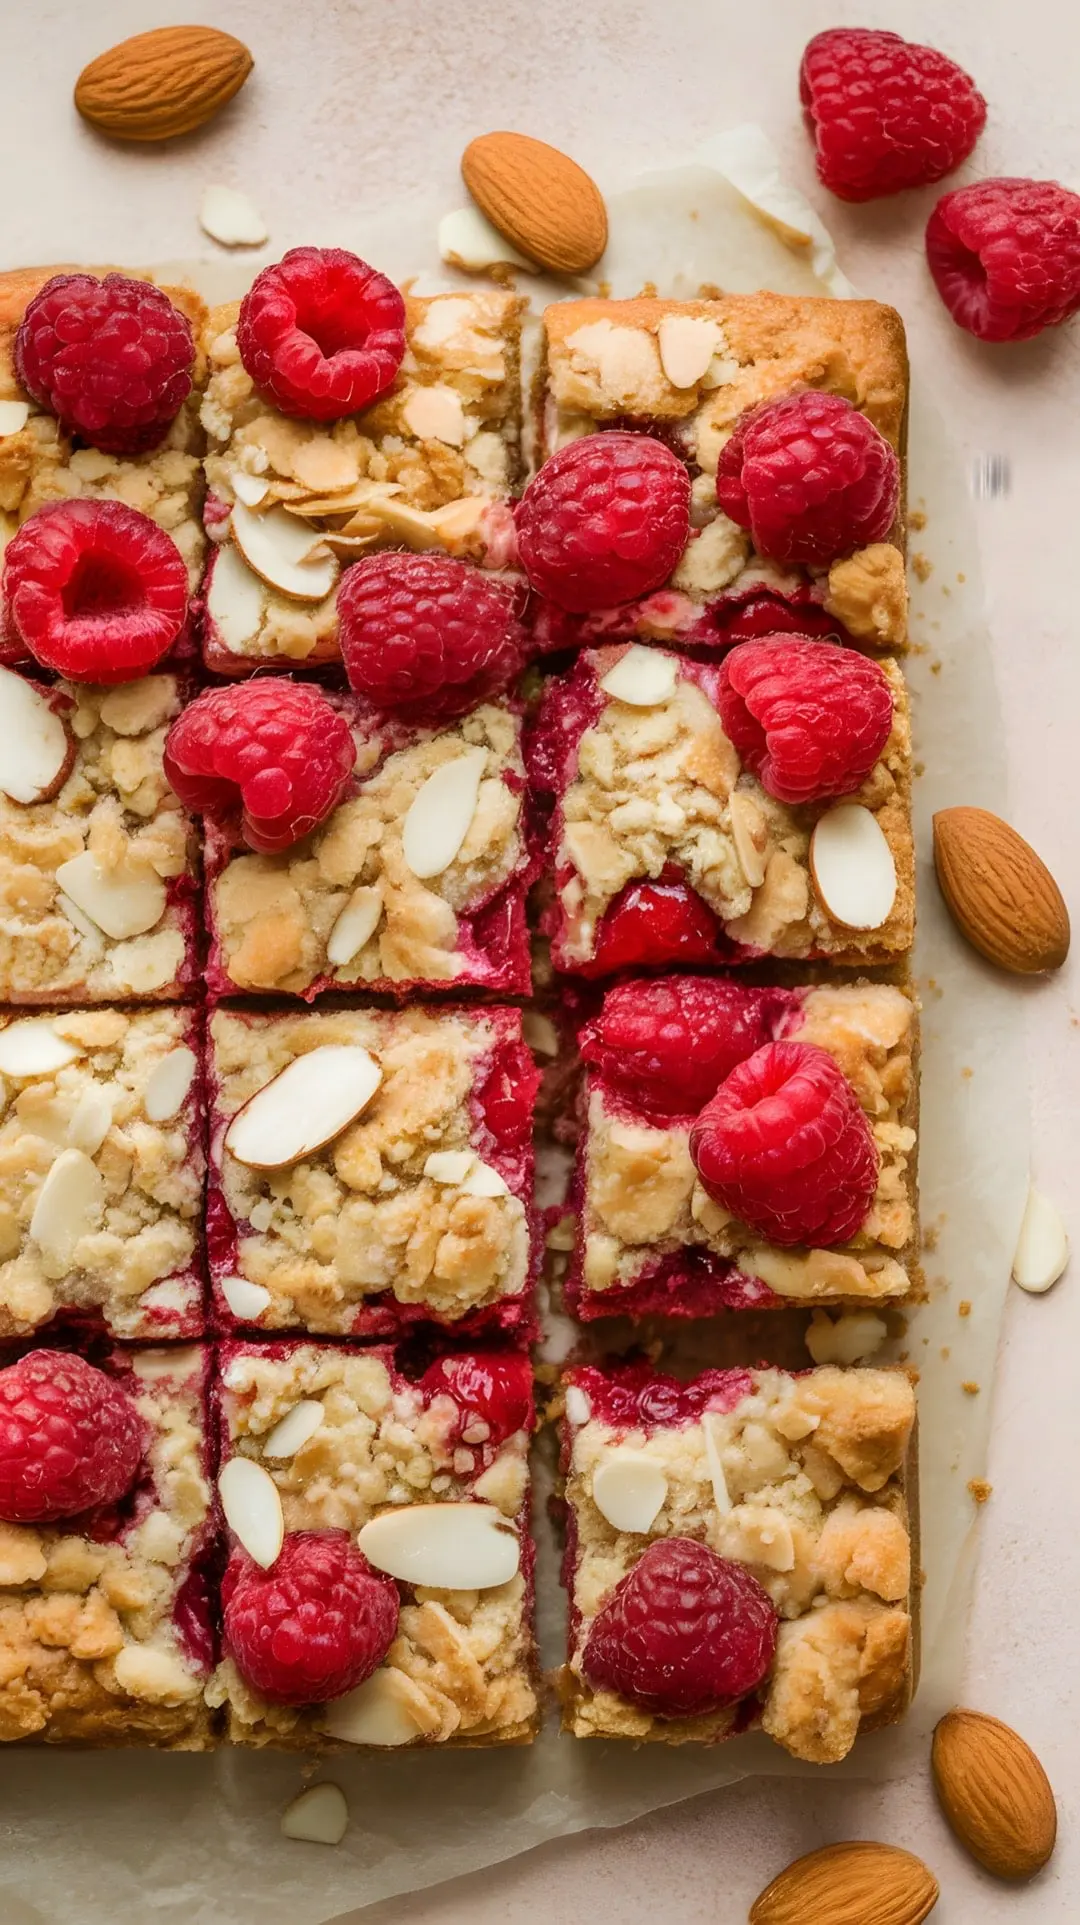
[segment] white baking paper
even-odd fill
[[[352,1824],[336,1851],[282,1839],[278,1815],[312,1773],[294,1756],[226,1751],[206,1757],[10,1751],[0,1755],[0,1921],[15,1925],[229,1925],[256,1915],[262,1925],[315,1925],[387,1897],[493,1864],[565,1833],[623,1824],[647,1811],[755,1773],[819,1776],[758,1736],[712,1751],[576,1743],[555,1735],[554,1722],[531,1750],[402,1753],[330,1759],[319,1773],[345,1788]],[[922,1211],[937,1246],[925,1258],[932,1292],[901,1345],[920,1370],[924,1593],[922,1684],[905,1726],[867,1739],[831,1776],[890,1777],[925,1755],[931,1724],[957,1698],[977,1536],[977,1510],[966,1485],[984,1472],[994,1354],[1028,1174],[1028,1101],[1022,1014],[1013,987],[974,957],[954,932],[937,897],[929,854],[932,811],[962,801],[1007,813],[1001,721],[981,603],[973,514],[943,420],[915,367],[911,421],[910,504],[929,518],[911,544],[934,564],[927,584],[913,581],[917,651],[910,660],[918,755],[927,770],[915,785],[920,878],[917,972],[923,998]],[[651,281],[663,293],[690,295],[701,284],[798,292],[846,290],[822,226],[784,188],[755,130],[724,137],[693,164],[608,195],[613,239],[603,266],[613,294],[632,294]],[[443,207],[416,204],[388,219],[273,239],[272,249],[236,262],[181,263],[211,300],[234,297],[259,265],[300,241],[351,246],[399,278],[422,271],[425,289],[465,280],[438,265],[434,238]],[[562,1609],[554,1547],[539,1505],[541,1622],[547,1662],[557,1662]],[[521,276],[536,304],[566,294],[565,286]],[[804,215],[806,239],[790,245]]]

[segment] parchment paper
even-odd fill
[[[5,1925],[239,1925],[319,1925],[345,1911],[497,1862],[562,1834],[622,1824],[647,1811],[755,1773],[821,1776],[820,1768],[800,1766],[759,1736],[709,1752],[579,1744],[548,1731],[531,1750],[333,1757],[319,1774],[342,1784],[351,1808],[351,1827],[336,1852],[281,1839],[277,1814],[300,1787],[305,1770],[294,1757],[226,1751],[207,1757],[3,1751],[0,1755],[0,1917]],[[923,999],[922,1212],[936,1246],[926,1256],[931,1295],[898,1345],[921,1370],[923,1630],[922,1686],[907,1724],[862,1742],[834,1777],[899,1776],[924,1749],[932,1722],[958,1695],[978,1517],[967,1483],[984,1472],[995,1348],[1028,1175],[1028,1101],[1023,1029],[1014,995],[957,938],[938,899],[928,855],[933,810],[963,801],[1006,812],[1001,721],[981,603],[976,540],[964,476],[950,455],[947,431],[915,367],[911,425],[910,504],[929,518],[913,542],[934,565],[927,585],[912,580],[917,648],[908,667],[915,702],[917,754],[927,770],[915,784],[920,880],[917,973]],[[846,291],[818,222],[811,245],[794,251],[701,160],[609,196],[613,239],[603,267],[615,294],[631,294],[650,280],[664,293],[690,294],[704,281],[733,290]],[[418,204],[381,222],[275,238],[263,254],[179,265],[211,299],[232,298],[260,265],[299,240],[351,246],[399,278],[422,269],[425,288],[462,279],[437,266],[434,232],[445,207]],[[554,1550],[539,1503],[541,1628],[547,1662],[558,1662],[562,1608]],[[522,276],[538,307],[567,289]]]

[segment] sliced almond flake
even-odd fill
[[[677,388],[686,389],[694,387],[708,371],[714,354],[721,343],[720,329],[715,321],[706,317],[681,314],[668,314],[661,320],[658,331],[658,344],[661,363],[668,380]]]
[[[442,217],[438,227],[437,242],[440,255],[443,260],[467,272],[486,272],[495,266],[503,265],[521,268],[534,273],[538,271],[535,263],[527,261],[476,207],[465,207],[451,212]]]
[[[441,874],[453,863],[468,833],[476,811],[480,787],[487,761],[487,750],[473,747],[437,768],[420,787],[406,815],[402,832],[402,850],[406,864],[417,878],[425,881]]]
[[[597,1465],[592,1477],[592,1498],[602,1516],[618,1531],[644,1535],[650,1530],[667,1497],[668,1481],[663,1467],[655,1457],[646,1452],[618,1446]]]
[[[204,189],[199,206],[199,223],[205,233],[224,246],[261,246],[268,238],[268,230],[265,222],[249,197],[240,191],[226,186],[211,184]]]
[[[375,933],[383,914],[383,898],[379,886],[362,886],[355,889],[334,923],[327,940],[327,959],[335,968],[349,964]]]
[[[272,1301],[271,1294],[264,1286],[238,1276],[229,1276],[221,1280],[221,1290],[233,1315],[245,1322],[255,1321]]]
[[[1053,1202],[1031,1185],[1012,1266],[1012,1277],[1018,1286],[1031,1293],[1043,1293],[1059,1280],[1067,1265],[1069,1253],[1068,1239],[1062,1218]]]
[[[57,884],[105,935],[115,940],[123,940],[145,933],[156,926],[166,911],[166,891],[164,883],[148,865],[133,861],[122,861],[115,870],[103,871],[91,850],[84,851],[57,866],[55,873]]]
[[[462,446],[471,431],[471,425],[467,423],[461,397],[455,389],[444,384],[415,387],[402,406],[402,418],[412,434],[421,440],[437,440],[455,447]]]
[[[586,1392],[576,1385],[570,1385],[566,1392],[565,1403],[566,1415],[569,1422],[576,1427],[580,1427],[590,1421],[592,1413],[591,1402]]]
[[[358,1547],[375,1567],[405,1583],[446,1590],[483,1590],[503,1585],[516,1575],[520,1564],[520,1544],[516,1530],[498,1510],[486,1504],[468,1502],[428,1503],[391,1507],[367,1522],[358,1533]]]
[[[238,501],[231,512],[230,523],[235,542],[248,566],[269,586],[289,599],[307,602],[324,600],[334,586],[339,570],[336,558],[316,552],[322,540],[321,531],[315,531],[296,521],[286,508],[276,506],[262,513],[256,513]]]
[[[225,1519],[242,1546],[261,1567],[268,1568],[276,1561],[284,1538],[284,1521],[280,1497],[276,1484],[268,1472],[250,1457],[234,1456],[223,1466],[218,1479],[218,1490]]]
[[[230,475],[229,480],[234,494],[241,503],[250,508],[256,508],[265,500],[269,491],[270,483],[266,476],[252,474],[244,470],[235,470]]]
[[[29,403],[19,400],[0,401],[0,437],[5,437],[19,432],[25,427],[29,417]]]
[[[15,1080],[24,1080],[52,1074],[77,1060],[81,1051],[66,1038],[60,1036],[48,1018],[19,1018],[0,1029],[0,1071]]]
[[[340,1786],[327,1782],[320,1782],[302,1791],[283,1812],[280,1823],[281,1834],[289,1839],[335,1846],[341,1842],[349,1823],[348,1805]]]
[[[78,1241],[99,1229],[105,1202],[105,1182],[96,1166],[84,1152],[76,1148],[62,1150],[48,1171],[37,1195],[29,1226],[29,1236],[39,1247],[52,1269],[59,1273],[71,1266]]]
[[[287,512],[293,516],[308,518],[346,514],[360,510],[367,510],[373,514],[379,512],[383,503],[391,501],[402,492],[401,484],[365,481],[337,492],[327,492],[320,496],[299,498],[284,503]]]
[[[266,1083],[233,1117],[225,1133],[225,1148],[236,1160],[254,1169],[274,1170],[292,1166],[334,1141],[374,1097],[382,1081],[382,1069],[374,1057],[360,1045],[325,1044],[295,1058]]]
[[[362,1684],[327,1707],[322,1722],[328,1735],[344,1743],[392,1747],[409,1744],[422,1733],[419,1719],[418,1688],[404,1674],[385,1664]]]
[[[171,1120],[180,1110],[188,1095],[195,1077],[198,1065],[196,1055],[187,1045],[179,1045],[160,1059],[148,1076],[144,1095],[143,1106],[146,1117],[152,1122],[161,1123]]]
[[[496,1197],[509,1194],[509,1187],[499,1172],[490,1165],[478,1159],[460,1185],[465,1194],[483,1197]]]
[[[606,694],[630,706],[651,707],[666,702],[674,695],[678,677],[677,666],[671,657],[658,650],[632,643],[614,665],[601,679],[599,686]]]
[[[725,1435],[722,1417],[717,1413],[705,1411],[701,1420],[707,1461],[716,1507],[719,1514],[725,1515],[732,1510],[732,1502],[728,1489],[722,1461],[721,1448]]]
[[[852,929],[869,930],[881,927],[892,913],[898,887],[894,856],[875,815],[861,804],[843,803],[830,808],[816,823],[810,840],[810,864],[815,891],[824,910],[835,921]]]
[[[291,1459],[323,1424],[325,1413],[323,1403],[317,1399],[302,1399],[280,1418],[263,1440],[262,1449],[264,1455],[276,1459]]]
[[[455,1151],[437,1151],[428,1156],[423,1171],[425,1177],[444,1185],[458,1185],[462,1183],[477,1162],[476,1154],[470,1150]]]

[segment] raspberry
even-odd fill
[[[351,687],[378,705],[413,719],[451,719],[505,688],[524,665],[526,638],[517,616],[513,591],[476,568],[452,557],[389,551],[363,559],[345,571],[337,601],[341,652]]]
[[[657,1371],[651,1359],[638,1360],[603,1366],[580,1366],[574,1370],[572,1381],[585,1392],[592,1414],[611,1428],[626,1430],[669,1428],[699,1421],[705,1409],[728,1410],[743,1397],[752,1393],[754,1381],[748,1371],[737,1369],[709,1369],[688,1382]]]
[[[697,1113],[736,1065],[771,1040],[793,1004],[790,993],[782,989],[756,989],[700,977],[672,976],[661,981],[624,983],[606,994],[600,1013],[583,1031],[580,1040],[583,1061],[600,1071],[608,1084],[647,1114],[666,1117]]]
[[[190,324],[161,290],[148,283],[109,273],[102,281],[88,274],[59,275],[50,279],[28,305],[16,335],[14,354],[18,378],[29,393],[58,419],[64,431],[107,453],[120,456],[144,453],[160,444],[191,390],[195,347]]]
[[[197,812],[231,812],[242,806],[242,835],[252,848],[267,854],[286,849],[314,830],[334,809],[348,788],[355,762],[356,746],[347,721],[318,688],[281,678],[268,678],[203,692],[185,708],[169,730],[164,753],[165,775],[182,802]]]
[[[690,1154],[705,1190],[738,1219],[775,1243],[828,1246],[852,1239],[866,1219],[878,1184],[878,1158],[870,1128],[850,1082],[830,1055],[812,1044],[782,1042],[768,1044],[735,1068],[699,1116],[690,1134]]]
[[[583,1656],[583,1670],[594,1688],[613,1691],[657,1716],[675,1718],[705,1715],[732,1704],[758,1689],[773,1663],[777,1639],[777,1613],[765,1590],[746,1567],[725,1559],[693,1539],[674,1537],[650,1543],[637,1563],[608,1596],[592,1622]]]
[[[907,41],[891,31],[839,27],[816,35],[806,47],[800,70],[800,96],[815,143],[818,176],[828,189],[847,202],[858,202],[937,182],[969,156],[986,120],[986,102],[967,73],[954,62],[932,48]]]
[[[344,1531],[288,1533],[273,1567],[264,1571],[240,1549],[231,1555],[222,1586],[225,1637],[234,1660],[248,1684],[273,1704],[321,1703],[340,1697],[368,1679],[382,1661],[398,1630],[399,1598],[395,1582],[373,1569]]]
[[[780,801],[795,805],[857,791],[878,760],[892,730],[893,706],[890,685],[880,666],[858,653],[828,642],[778,636],[735,646],[722,663],[717,688],[717,703],[723,726],[744,765],[755,773],[768,793]]]
[[[743,416],[720,454],[717,475],[717,497],[720,507],[739,525],[750,530],[757,553],[778,562],[824,566],[840,556],[885,538],[892,524],[899,500],[899,467],[895,453],[872,423],[841,395],[806,390],[765,403]]]
[[[684,965],[720,960],[717,944],[719,924],[713,913],[692,888],[683,881],[629,883],[606,910],[598,928],[592,963],[578,973],[612,973],[625,967],[654,968],[672,963]]]
[[[145,514],[114,500],[69,500],[40,509],[25,522],[5,549],[2,586],[10,621],[25,648],[39,664],[78,681],[108,684],[143,676],[175,642],[186,622],[188,593],[186,567],[174,540]]]
[[[631,601],[659,587],[673,571],[690,535],[690,479],[684,464],[660,442],[643,434],[611,430],[572,441],[548,457],[527,489],[516,513],[520,561],[533,588],[566,610],[585,612]]]
[[[257,387],[284,414],[333,422],[368,407],[393,384],[405,352],[405,302],[394,284],[349,251],[299,246],[259,274],[241,305],[237,326],[237,342],[243,366]]]
[[[0,1372],[0,1517],[9,1522],[30,1523],[69,1518],[97,1505],[116,1503],[131,1490],[144,1450],[144,1428],[132,1398],[114,1379],[76,1355],[39,1348]]]
[[[458,1407],[459,1417],[450,1442],[467,1446],[480,1444],[495,1449],[519,1430],[532,1428],[532,1376],[528,1359],[512,1355],[475,1353],[441,1357],[426,1370],[420,1383],[426,1397],[449,1395]]]
[[[980,339],[992,342],[1023,341],[1067,320],[1080,306],[1080,196],[1054,182],[1001,178],[982,181],[944,195],[932,211],[925,234],[929,268],[944,303],[956,323]]]

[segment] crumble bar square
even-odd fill
[[[397,1370],[391,1348],[359,1350],[326,1344],[278,1343],[268,1346],[226,1344],[221,1349],[218,1400],[222,1464],[239,1454],[263,1466],[278,1487],[286,1532],[360,1531],[370,1520],[398,1507],[477,1504],[490,1508],[500,1529],[517,1532],[518,1570],[502,1583],[457,1588],[403,1583],[397,1633],[384,1661],[362,1686],[331,1703],[294,1706],[267,1703],[247,1684],[228,1649],[210,1687],[210,1702],[227,1708],[227,1734],[232,1743],[300,1749],[342,1745],[486,1745],[530,1742],[539,1724],[539,1681],[533,1631],[533,1548],[529,1533],[528,1445],[532,1419],[532,1380],[528,1358],[502,1352],[493,1358],[521,1426],[506,1432],[485,1399],[486,1421],[449,1393],[438,1362],[415,1382]],[[271,1430],[300,1402],[319,1405],[314,1432],[287,1458],[268,1448]],[[442,1360],[466,1381],[485,1371],[484,1352]]]
[[[534,1252],[532,1115],[538,1078],[515,1008],[415,1008],[399,1011],[325,1007],[317,1012],[266,1014],[220,1007],[211,1018],[209,1058],[211,1161],[208,1237],[211,1273],[222,1324],[354,1336],[388,1336],[423,1322],[452,1328],[457,1337],[497,1328],[527,1339],[533,1332]],[[228,1127],[240,1108],[307,1051],[333,1045],[358,1046],[372,1055],[383,1077],[373,1097],[344,1129],[301,1161],[271,1169],[248,1168],[225,1146]]]
[[[195,851],[192,827],[163,773],[163,749],[168,726],[185,700],[186,684],[174,674],[157,674],[107,688],[61,682],[38,691],[63,718],[72,740],[72,761],[61,787],[53,798],[24,805],[0,794],[0,1000],[13,1004],[77,1004],[131,999],[174,1000],[191,992],[197,975]]]
[[[114,1337],[147,1341],[197,1336],[204,1330],[201,1226],[205,1162],[199,1022],[190,1010],[161,1008],[65,1010],[46,1016],[0,1017],[0,1336],[25,1335],[56,1319],[106,1327]]]
[[[837,560],[824,573],[780,566],[753,553],[750,536],[718,509],[714,487],[718,457],[740,414],[804,386],[840,394],[861,409],[904,460],[909,376],[903,325],[895,311],[879,303],[756,293],[680,302],[651,298],[559,302],[544,311],[544,362],[538,394],[538,435],[545,454],[581,435],[612,425],[657,435],[687,462],[692,478],[692,537],[669,583],[640,602],[582,617],[542,608],[537,621],[538,639],[547,648],[635,634],[684,646],[709,648],[781,629],[835,635],[867,650],[905,646],[907,619],[902,510],[888,539]]]
[[[758,1045],[752,1031],[760,1025],[770,1039],[812,1044],[828,1052],[849,1078],[870,1125],[879,1161],[878,1186],[868,1217],[852,1242],[833,1248],[777,1247],[737,1220],[711,1198],[698,1180],[688,1147],[694,1116],[651,1114],[630,1083],[602,1066],[590,1070],[585,1079],[583,1126],[574,1181],[577,1240],[566,1287],[567,1303],[581,1320],[622,1314],[703,1317],[725,1309],[872,1303],[908,1299],[920,1293],[916,1203],[917,1019],[914,1002],[896,986],[864,982],[852,985],[760,989],[715,983],[716,993],[746,999],[747,1055]],[[587,1027],[582,1036],[585,1062],[601,1058]]]
[[[113,456],[91,447],[77,446],[52,415],[27,396],[18,383],[14,362],[15,336],[29,302],[57,272],[122,273],[134,279],[156,282],[156,277],[137,270],[109,268],[15,269],[0,275],[0,403],[13,403],[12,423],[26,410],[19,425],[6,428],[0,414],[0,539],[5,540],[37,508],[72,498],[113,498],[148,515],[174,539],[187,565],[192,594],[201,581],[206,542],[202,521],[204,436],[198,419],[206,368],[200,344],[207,309],[199,296],[188,286],[162,285],[162,291],[190,322],[196,349],[192,391],[159,447],[139,456]]]
[[[911,822],[911,744],[908,696],[901,671],[890,659],[879,664],[893,695],[893,729],[876,765],[854,795],[797,806],[776,801],[742,763],[721,722],[717,704],[718,664],[633,645],[638,657],[671,664],[669,691],[641,707],[605,690],[605,681],[631,651],[618,644],[581,653],[571,673],[550,682],[532,750],[532,782],[555,804],[551,831],[555,900],[544,916],[556,968],[589,976],[674,961],[725,965],[770,956],[862,965],[892,962],[910,948],[914,929],[914,861]],[[827,911],[811,870],[810,843],[815,824],[839,803],[868,810],[888,845],[897,881],[892,908],[877,927],[852,929]],[[647,908],[637,906],[642,885],[659,885],[665,900],[680,900],[700,931],[698,950],[690,954],[683,935],[673,953],[655,953]]]
[[[492,994],[529,993],[531,975],[524,906],[531,865],[524,818],[525,790],[521,716],[511,703],[488,702],[456,722],[430,731],[374,715],[353,697],[329,695],[353,723],[357,745],[356,788],[314,833],[279,855],[247,852],[235,825],[208,819],[205,838],[208,920],[213,940],[207,977],[212,993],[271,992],[312,997],[323,989],[379,991],[401,997],[418,990],[482,988]],[[426,785],[459,757],[475,778],[472,816],[462,819],[462,838],[441,868],[426,857],[431,837],[445,828],[445,806]]]
[[[569,1660],[562,1677],[564,1728],[576,1736],[711,1744],[759,1725],[793,1756],[814,1763],[836,1763],[848,1753],[858,1733],[900,1720],[913,1692],[912,1550],[914,1393],[905,1372],[887,1369],[711,1370],[686,1384],[633,1364],[572,1369],[566,1376],[562,1458],[568,1515],[566,1578],[570,1599]],[[585,1656],[591,1624],[616,1585],[631,1571],[650,1543],[676,1537],[702,1542],[721,1557],[747,1566],[770,1597],[780,1620],[772,1671],[755,1694],[726,1707],[695,1716],[659,1717],[611,1689],[590,1686]],[[663,1495],[645,1530],[616,1529],[597,1500],[597,1473],[618,1461],[624,1470],[645,1469]]]
[[[282,415],[257,392],[240,359],[236,341],[237,303],[211,311],[204,338],[211,371],[201,418],[209,437],[207,530],[218,547],[208,570],[204,616],[205,660],[214,672],[236,676],[268,662],[315,665],[339,662],[334,591],[308,601],[282,596],[246,566],[236,546],[229,517],[238,501],[242,512],[274,517],[289,536],[288,517],[298,518],[342,565],[381,545],[440,550],[499,570],[512,564],[515,549],[511,501],[521,477],[520,342],[524,302],[511,292],[485,289],[406,299],[406,353],[395,384],[369,410],[329,425]]]
[[[93,1746],[128,1745],[202,1751],[213,1744],[211,1717],[202,1694],[211,1672],[213,1639],[207,1568],[214,1544],[206,1415],[210,1352],[200,1346],[92,1351],[92,1361],[128,1388],[147,1427],[147,1452],[134,1490],[119,1505],[46,1526],[0,1523],[0,1641],[4,1654],[0,1688],[0,1741]]]

